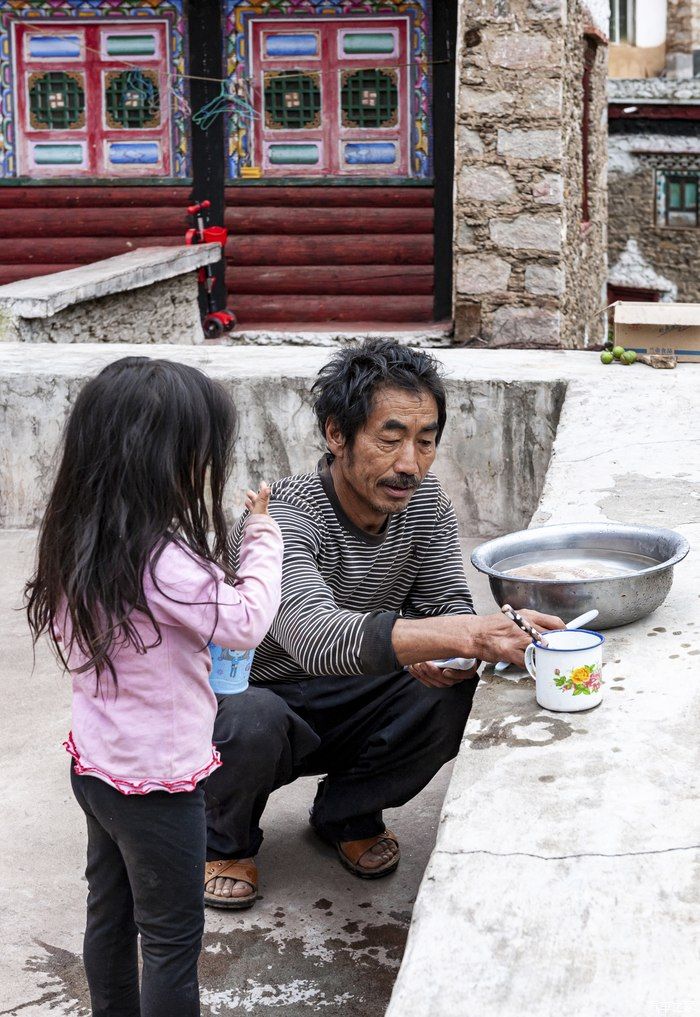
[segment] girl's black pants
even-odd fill
[[[124,795],[98,778],[77,775],[71,767],[72,789],[87,819],[88,839],[86,876],[88,885],[87,920],[84,942],[84,963],[90,992],[93,1017],[200,1017],[197,969],[204,924],[203,888],[206,833],[203,787],[187,793],[152,792],[145,795]],[[137,958],[137,937],[140,932],[143,967],[140,989]]]

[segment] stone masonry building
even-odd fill
[[[607,11],[555,0],[467,0],[462,4],[459,61],[455,236],[455,335],[458,342],[479,339],[491,346],[582,346],[599,341],[603,329],[599,313],[605,302],[606,195],[606,123]]]
[[[625,299],[700,302],[700,279],[697,270],[700,255],[700,0],[654,0],[659,25],[665,25],[665,63],[661,73],[652,77],[611,77],[609,84],[609,300]],[[637,72],[650,64],[649,56],[642,53],[627,62]],[[615,44],[611,45],[611,68],[616,65]]]
[[[608,0],[0,0],[0,207],[5,208],[0,284],[74,268],[139,248],[181,244],[190,202],[209,198],[213,223],[229,228],[224,259],[218,269],[217,294],[239,317],[238,341],[313,342],[315,336],[381,329],[414,335],[432,323],[426,341],[494,346],[577,347],[601,340],[606,270],[606,123]]]

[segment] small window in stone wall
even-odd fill
[[[674,227],[697,228],[700,224],[699,194],[700,190],[700,170],[684,172],[661,171],[657,173],[656,186],[656,217],[657,225]]]
[[[635,44],[635,0],[611,0],[610,35],[610,43],[622,43]]]

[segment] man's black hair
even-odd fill
[[[438,424],[435,443],[439,443],[446,421],[446,395],[439,362],[428,353],[405,346],[394,340],[386,339],[367,339],[360,345],[341,348],[320,371],[312,389],[315,398],[314,409],[322,436],[326,438],[326,424],[329,419],[333,420],[342,433],[348,448],[352,448],[356,434],[364,425],[371,414],[375,395],[381,388],[394,387],[417,393],[426,392],[433,396],[437,404]]]

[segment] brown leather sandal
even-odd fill
[[[254,862],[245,862],[233,859],[224,859],[206,862],[205,867],[205,887],[210,880],[221,877],[248,883],[251,888],[251,892],[242,897],[223,897],[205,890],[204,895],[205,905],[225,909],[246,909],[252,907],[257,898],[258,885],[258,874],[257,867]]]
[[[369,838],[353,841],[336,843],[336,847],[340,860],[344,867],[358,877],[365,879],[378,879],[390,874],[396,870],[400,861],[400,849],[391,860],[376,868],[370,869],[359,864],[364,855],[374,846],[384,840],[391,841],[398,847],[398,840],[395,834],[387,829],[382,833]]]

